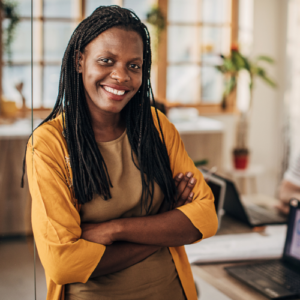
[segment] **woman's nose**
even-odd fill
[[[114,69],[111,73],[111,78],[112,78],[118,81],[119,83],[124,82],[128,82],[130,79],[130,77],[128,73],[128,69],[127,68],[123,66],[121,66],[114,68]]]

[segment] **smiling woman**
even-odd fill
[[[64,299],[147,299],[197,300],[191,271],[183,245],[212,236],[217,231],[217,220],[212,193],[201,174],[187,154],[177,131],[164,115],[156,109],[150,82],[151,54],[149,33],[146,27],[132,11],[115,6],[103,6],[96,9],[91,16],[81,22],[72,35],[64,55],[57,100],[52,112],[33,133],[34,138],[28,142],[26,158],[27,173],[32,200],[32,225],[39,255],[46,273],[48,290],[47,299],[55,300]],[[150,100],[154,101],[154,109],[150,105]]]

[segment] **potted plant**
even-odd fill
[[[227,99],[236,89],[239,81],[239,77],[243,72],[243,75],[248,74],[249,100],[249,104],[246,110],[240,111],[236,131],[236,144],[233,150],[233,158],[235,169],[246,169],[248,164],[249,157],[248,138],[249,119],[251,111],[253,99],[253,90],[255,77],[259,77],[265,82],[272,87],[276,87],[276,83],[268,76],[266,70],[261,65],[262,61],[270,64],[275,63],[273,59],[264,55],[258,56],[252,60],[242,55],[239,50],[237,45],[232,45],[230,55],[226,57],[221,54],[222,61],[221,65],[216,66],[217,69],[224,74],[224,83],[225,81],[222,103],[222,107],[225,109],[227,105]]]

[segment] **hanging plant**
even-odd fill
[[[154,59],[155,61],[157,57],[158,45],[160,40],[161,32],[165,29],[166,25],[166,23],[165,18],[160,9],[158,6],[153,6],[149,12],[147,14],[147,23],[151,24],[153,26],[154,30],[153,34],[152,43],[154,50]]]
[[[3,32],[4,35],[3,40],[4,50],[7,54],[8,56],[8,60],[11,61],[12,53],[11,45],[15,37],[15,35],[14,37],[16,27],[19,22],[20,18],[17,12],[17,8],[18,4],[14,1],[7,0],[5,1],[0,2],[1,7],[0,7],[2,11],[3,17],[9,19],[9,23],[7,27]]]

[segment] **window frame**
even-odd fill
[[[200,114],[214,114],[235,113],[237,112],[236,105],[236,93],[233,93],[229,99],[227,107],[223,109],[220,104],[205,104],[201,103],[197,104],[183,104],[179,102],[176,103],[168,101],[166,93],[167,91],[167,69],[168,65],[167,56],[167,34],[168,24],[172,25],[168,21],[166,28],[162,31],[158,51],[157,81],[156,85],[157,87],[156,95],[156,99],[160,102],[164,104],[167,110],[173,107],[192,107],[197,108]],[[230,44],[237,44],[238,40],[238,32],[239,28],[238,23],[238,0],[232,0],[231,13],[231,37]],[[162,0],[158,0],[158,5],[160,9],[166,20],[168,20],[168,1]],[[197,26],[203,26],[200,22]]]

